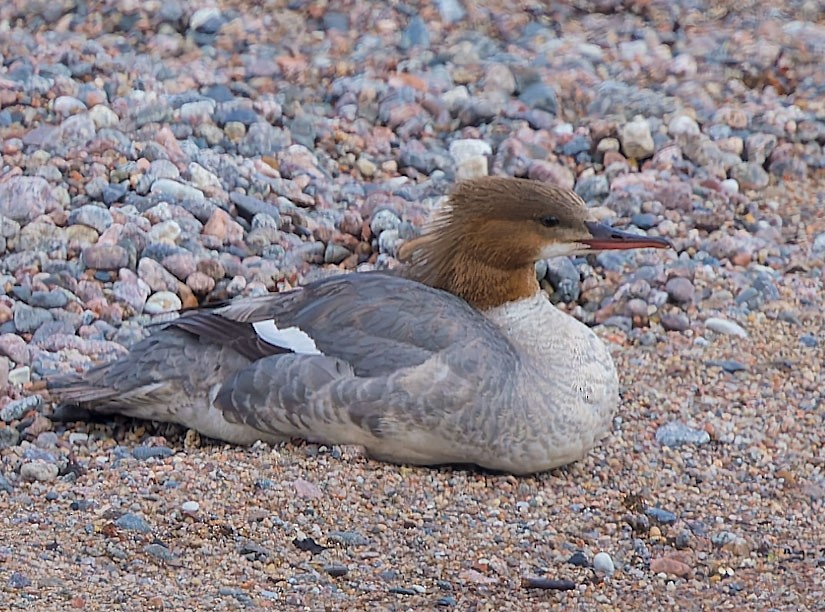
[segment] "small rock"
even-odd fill
[[[150,192],[170,197],[176,200],[190,200],[198,202],[205,200],[204,192],[192,186],[177,182],[171,179],[162,178],[154,181],[150,189]]]
[[[677,516],[672,512],[656,507],[650,507],[645,510],[645,514],[660,524],[666,525],[670,525],[676,522]]]
[[[324,571],[328,574],[333,577],[341,577],[346,575],[349,569],[344,565],[332,563],[324,565]]]
[[[541,81],[536,81],[524,88],[519,95],[519,99],[526,105],[531,108],[543,110],[553,115],[557,113],[558,104],[556,92],[553,87]]]
[[[593,567],[595,571],[606,575],[607,576],[611,576],[615,571],[615,567],[611,556],[605,552],[600,552],[594,556],[593,563]]]
[[[640,117],[624,125],[620,131],[620,139],[625,156],[632,159],[645,159],[653,155],[655,151],[655,144],[647,121]]]
[[[682,277],[672,277],[667,283],[665,287],[669,300],[677,304],[688,304],[692,302],[694,297],[694,288],[693,284],[689,279]]]
[[[125,248],[119,245],[100,244],[96,244],[84,248],[82,252],[82,259],[83,263],[86,267],[91,269],[112,271],[128,266],[129,260],[129,255]]]
[[[685,424],[678,421],[674,421],[658,428],[655,435],[657,442],[665,446],[672,447],[680,446],[685,444],[702,445],[710,442],[710,436],[706,431],[690,427]]]
[[[50,311],[42,308],[35,308],[21,302],[15,302],[13,308],[15,330],[19,333],[27,333],[34,332],[43,325],[53,320],[53,316]]]
[[[13,493],[13,487],[11,484],[1,472],[0,474],[0,491],[8,493]],[[4,448],[1,445],[0,448]]]
[[[69,223],[73,225],[80,224],[85,225],[94,229],[99,233],[102,233],[112,225],[113,221],[111,213],[105,208],[89,204],[72,211],[69,215]]]
[[[14,176],[0,184],[0,214],[14,221],[23,222],[31,221],[42,214],[56,202],[50,185],[44,178],[27,176]]]
[[[39,407],[42,401],[39,395],[33,395],[10,401],[0,412],[0,419],[8,423],[20,419],[28,412]]]
[[[24,464],[20,468],[20,475],[23,480],[31,482],[35,481],[42,482],[49,482],[53,481],[57,478],[59,471],[58,465],[42,460],[35,460]]]
[[[662,573],[683,578],[689,577],[692,571],[691,567],[685,563],[674,558],[667,557],[652,559],[650,563],[650,571],[656,574]]]
[[[322,492],[315,484],[303,479],[297,479],[292,483],[298,497],[305,499],[316,499],[322,497]]]
[[[166,547],[157,543],[153,543],[145,546],[143,550],[148,554],[163,561],[169,562],[175,559],[175,555]]]
[[[172,456],[174,452],[171,448],[160,446],[137,446],[131,451],[134,458],[141,460],[146,460],[152,458],[164,458]]]
[[[710,330],[719,333],[747,338],[748,336],[747,332],[740,326],[734,322],[719,318],[712,317],[705,320],[705,327]]]
[[[196,514],[200,508],[200,504],[196,501],[187,501],[182,504],[181,507],[182,512],[189,514]]]
[[[213,236],[218,239],[224,244],[228,244],[241,242],[243,238],[243,227],[236,222],[227,212],[217,207],[214,211],[207,222],[204,226],[202,232],[203,234]]]
[[[350,531],[331,531],[328,535],[328,539],[337,542],[346,546],[363,546],[369,544],[369,540],[358,532]]]
[[[749,162],[741,162],[734,165],[730,170],[730,178],[735,180],[742,189],[747,190],[759,190],[768,186],[770,179],[766,170],[760,165]]]
[[[29,587],[32,583],[30,579],[26,576],[18,571],[13,571],[10,576],[8,582],[9,587],[16,589],[21,589]]]
[[[14,427],[10,427],[6,427],[0,428],[0,449],[15,447],[19,442],[20,438],[20,432]]]
[[[163,313],[179,311],[182,307],[182,303],[180,298],[176,294],[169,291],[160,291],[151,295],[146,301],[143,308],[145,313],[154,315]]]
[[[144,519],[137,515],[130,512],[131,513],[126,513],[121,516],[115,521],[115,525],[123,530],[134,531],[141,533],[152,533],[152,528]]]
[[[10,371],[8,375],[8,382],[13,385],[22,385],[31,381],[31,370],[29,366],[21,366]]]

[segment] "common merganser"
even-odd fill
[[[534,266],[538,259],[585,254],[602,249],[665,248],[669,241],[617,230],[593,221],[584,202],[572,191],[531,180],[489,177],[459,183],[424,234],[402,246],[400,257],[411,262],[405,274],[365,272],[330,277],[290,291],[238,299],[223,305],[190,310],[137,344],[125,356],[84,373],[52,380],[48,387],[58,400],[99,412],[182,424],[210,437],[239,444],[300,438],[319,443],[361,445],[375,459],[402,464],[474,464],[488,469],[519,474],[539,472],[580,459],[607,433],[619,401],[617,373],[608,349],[591,329],[553,306],[537,284]]]

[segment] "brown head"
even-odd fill
[[[570,190],[532,180],[498,177],[487,177],[458,183],[444,207],[422,236],[406,243],[398,256],[411,264],[406,275],[426,284],[452,292],[478,308],[485,309],[534,294],[538,289],[534,268],[536,261],[557,256],[579,255],[604,249],[663,248],[670,246],[667,240],[619,231],[594,221],[582,199]]]

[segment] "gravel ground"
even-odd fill
[[[265,2],[35,2],[12,0],[0,6],[0,597],[8,609],[65,610],[408,609],[825,609],[825,449],[823,259],[825,255],[825,72],[825,22],[818,2],[750,3],[583,0],[557,5],[527,2]],[[575,188],[600,218],[672,238],[672,252],[608,253],[586,258],[540,262],[536,272],[555,303],[594,327],[612,345],[625,397],[611,438],[582,462],[537,477],[517,478],[465,469],[400,468],[369,461],[357,448],[291,444],[243,449],[215,443],[179,428],[131,421],[59,422],[43,389],[44,377],[116,356],[180,307],[291,287],[322,275],[392,266],[399,242],[415,235],[452,181],[488,173],[531,177]]]

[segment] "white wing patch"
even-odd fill
[[[300,354],[314,354],[318,355],[322,354],[318,349],[313,339],[302,330],[297,327],[290,327],[282,329],[277,328],[273,320],[266,320],[253,323],[253,327],[258,337],[268,343],[294,352]]]

